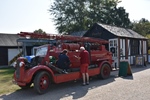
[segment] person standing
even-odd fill
[[[80,59],[80,70],[82,75],[83,81],[83,86],[88,85],[89,85],[89,80],[88,67],[90,63],[89,56],[89,52],[86,50],[85,49],[83,46],[81,47],[80,48],[80,52],[81,50],[79,57],[75,56],[76,58]]]

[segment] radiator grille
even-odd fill
[[[18,59],[16,69],[16,78],[18,79],[20,76],[20,69],[19,65],[20,61]]]

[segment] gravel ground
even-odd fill
[[[91,78],[90,83],[90,85],[85,86],[81,86],[81,80],[79,80],[75,82],[68,82],[60,84],[54,85],[51,88],[48,93],[41,95],[36,94],[33,88],[28,89],[24,90],[19,90],[9,94],[3,95],[0,96],[0,100],[93,100],[91,99],[96,100],[150,100],[150,76],[150,65],[146,66],[148,67],[132,67],[132,76],[122,77],[118,77],[118,70],[116,71],[112,71],[111,74],[110,78],[106,80],[99,80],[96,78]]]

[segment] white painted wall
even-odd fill
[[[146,41],[143,41],[143,54],[148,54],[147,51],[147,46]],[[145,61],[148,61],[147,55],[144,55],[145,59]]]
[[[16,49],[8,49],[8,62],[9,64],[9,60],[10,62],[16,55],[20,53],[19,49],[18,48]],[[23,50],[21,49],[20,49],[21,51]]]
[[[123,56],[125,56],[125,50],[126,52],[125,47],[125,39],[123,39],[123,47],[122,45],[123,51]]]
[[[125,39],[120,39],[120,49],[124,50],[123,51],[123,56],[125,56],[125,53],[128,49],[128,55],[131,55],[130,51],[131,53],[130,49],[131,50],[130,40],[129,38],[127,42],[128,46],[129,47],[125,48]],[[148,59],[146,53],[147,55],[147,46],[146,41],[143,41],[143,47],[142,46],[142,42],[140,39],[139,48],[139,54],[142,54],[141,50],[142,52],[142,48],[143,50],[143,54],[146,54],[144,55],[146,62]],[[135,64],[135,56],[128,56],[128,60],[129,64]],[[113,67],[116,62],[118,67],[118,54],[120,53],[117,53],[117,57],[116,58],[113,54],[113,61],[114,59]],[[119,41],[118,40],[117,38],[115,39],[109,39],[109,42],[115,40]],[[126,57],[121,57],[120,60],[124,60],[125,58]],[[112,46],[111,47],[109,43],[109,51],[110,49]],[[118,41],[117,43],[117,48],[118,46]]]
[[[128,48],[127,46],[128,51],[128,55],[130,55],[130,40],[128,38]]]
[[[135,56],[129,56],[128,59],[129,64],[135,64]]]

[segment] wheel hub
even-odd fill
[[[46,85],[47,83],[47,81],[45,80],[43,80],[43,84]]]

